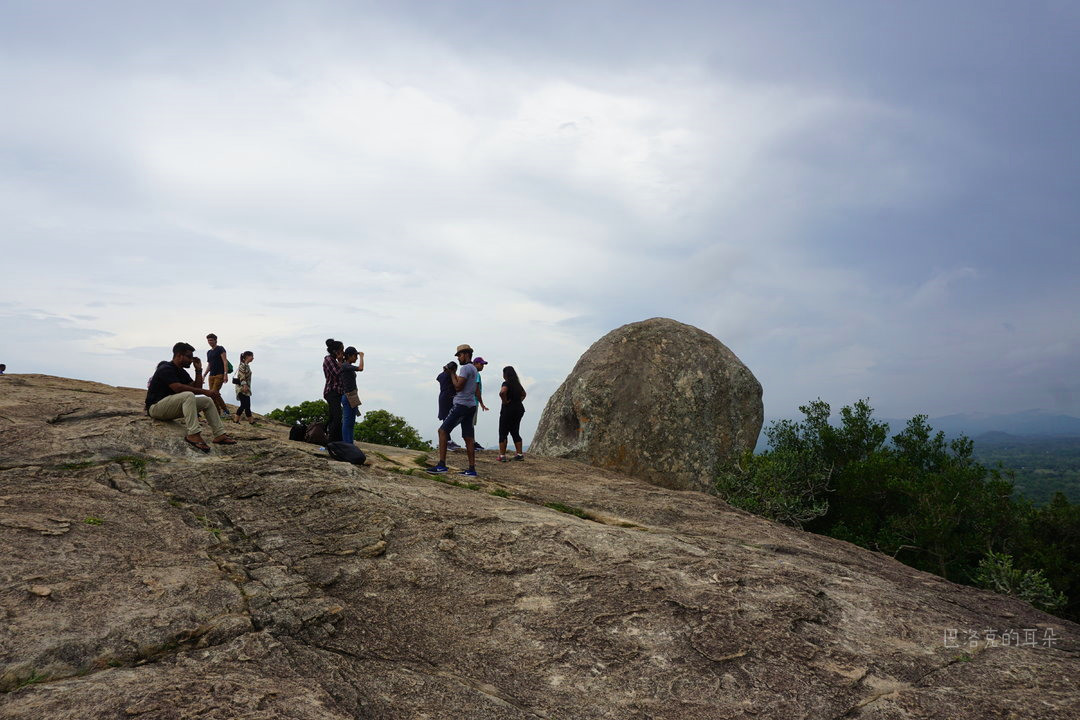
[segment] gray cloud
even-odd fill
[[[365,407],[389,407],[432,434],[436,373],[458,341],[473,342],[494,364],[514,364],[533,383],[527,427],[585,347],[616,325],[660,315],[699,325],[729,345],[764,382],[768,415],[782,415],[819,394],[837,405],[867,396],[890,416],[1046,408],[1080,414],[1073,374],[1080,354],[1072,309],[1078,306],[1075,191],[1080,183],[1080,99],[1069,93],[1080,52],[1071,40],[1079,12],[1065,3],[1031,7],[818,4],[780,8],[714,3],[557,3],[540,6],[466,3],[322,4],[69,5],[13,7],[0,33],[7,60],[0,68],[0,89],[16,111],[0,117],[0,208],[6,270],[3,328],[5,363],[136,386],[174,341],[217,331],[228,348],[256,350],[256,409],[318,397],[323,339],[338,336],[368,351]]]

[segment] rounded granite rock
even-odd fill
[[[718,468],[753,450],[763,422],[762,386],[751,372],[725,344],[703,330],[667,318],[655,318],[618,327],[593,344],[581,357],[568,377],[551,397],[540,420],[531,453],[579,460],[600,467],[616,470],[666,488],[707,490]]]

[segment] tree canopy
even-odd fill
[[[949,440],[929,426],[925,414],[913,417],[902,431],[890,437],[888,424],[875,420],[868,399],[840,409],[839,422],[832,425],[830,404],[818,399],[799,408],[804,419],[775,421],[765,431],[771,447],[758,455],[747,454],[737,467],[721,469],[715,485],[716,493],[732,504],[765,517],[886,553],[905,563],[955,581],[976,584],[1009,593],[1075,620],[1080,617],[1080,508],[1059,494],[1049,505],[1036,510],[1027,499],[1015,497],[1011,478],[974,460],[972,441],[965,437]]]

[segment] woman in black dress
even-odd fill
[[[512,460],[519,461],[524,460],[522,439],[520,433],[520,425],[524,412],[523,400],[526,396],[515,369],[511,366],[506,366],[503,370],[504,381],[499,393],[502,403],[499,422],[499,452],[498,461],[503,462],[508,461],[505,455],[508,435],[512,436],[515,444],[516,454]]]

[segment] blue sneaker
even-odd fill
[[[477,477],[478,475],[475,469],[471,468],[466,470],[459,472],[460,475],[468,477]]]
[[[440,474],[448,472],[448,467],[443,464],[438,464],[432,467],[426,468],[426,472],[433,474]]]

